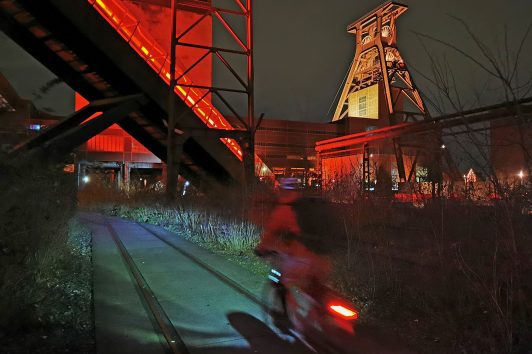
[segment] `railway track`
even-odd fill
[[[164,337],[166,341],[167,351],[173,354],[188,354],[189,352],[180,336],[178,334],[169,317],[161,305],[137,266],[132,257],[109,220],[105,217],[105,224],[122,257],[126,264],[129,272],[135,282],[136,287],[142,296],[142,300],[149,311],[149,315],[157,326],[159,331]]]
[[[189,354],[187,347],[170,318],[157,296],[154,290],[150,288],[148,281],[143,274],[139,266],[123,241],[109,218],[103,217],[104,222],[101,224],[107,229],[123,260],[138,292],[149,317],[151,318],[155,330],[161,334],[164,339],[165,352],[173,354]],[[236,282],[197,257],[183,249],[160,234],[147,226],[137,222],[131,223],[145,231],[152,237],[160,241],[171,250],[185,257],[189,260],[244,297],[257,305],[261,307],[262,302],[260,298]]]
[[[226,276],[198,258],[191,254],[178,247],[144,225],[140,223],[136,222],[136,224],[161,241],[190,260],[209,272],[221,281],[235,290],[244,296],[258,305],[262,305],[262,300],[258,297],[238,284],[238,283]]]
[[[159,227],[95,214],[85,214],[84,221],[92,224],[93,240],[96,342],[98,354],[117,353],[131,354],[148,353],[194,354],[246,353],[273,352],[289,354],[310,353],[308,348],[299,341],[275,331],[263,322],[262,290],[264,282],[256,276],[193,244]],[[371,333],[365,333],[357,339],[361,348],[380,347],[379,343],[372,339]]]

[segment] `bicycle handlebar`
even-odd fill
[[[256,249],[254,250],[254,254],[260,257],[265,257],[274,256],[280,254],[276,251],[271,250],[265,251],[260,251]]]

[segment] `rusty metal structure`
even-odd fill
[[[398,17],[407,10],[407,6],[395,1],[386,2],[348,26],[347,31],[355,35],[356,49],[355,55],[347,76],[345,84],[332,120],[336,121],[351,118],[356,118],[368,119],[368,129],[392,126],[409,122],[416,122],[424,120],[428,117],[428,113],[420,94],[414,83],[404,60],[397,47],[397,28],[396,24]],[[400,182],[407,182],[411,180],[415,165],[411,165],[408,174],[405,166],[403,149],[404,145],[399,136],[395,136],[392,140],[398,175]],[[422,149],[434,151],[434,146],[427,146],[428,142],[422,142],[414,147],[409,141],[410,154],[414,153],[416,162],[418,153]],[[363,158],[363,167],[368,169],[370,156],[367,142],[363,142],[360,147]],[[364,170],[363,174],[367,180],[370,172]]]
[[[120,116],[116,121],[118,125],[163,161],[167,160],[167,146],[169,106],[169,86],[175,96],[176,133],[186,132],[182,145],[183,153],[178,163],[180,174],[197,185],[207,187],[221,184],[246,185],[243,160],[253,160],[253,144],[248,144],[251,129],[235,129],[211,102],[210,95],[220,95],[224,90],[199,83],[188,69],[179,65],[174,72],[170,67],[170,54],[153,37],[149,29],[142,25],[129,5],[117,0],[78,0],[74,1],[54,0],[35,1],[19,0],[0,0],[0,28],[10,37],[90,102],[107,110],[120,108]],[[249,40],[241,40],[229,24],[226,16],[239,16],[251,27],[251,1],[226,0],[231,5],[226,10],[214,6],[208,1],[176,1],[176,7],[202,18],[210,16],[218,19],[242,48],[235,50],[248,58],[247,74],[240,76],[244,89],[233,89],[246,95],[251,108],[244,116],[248,127],[254,122],[252,112],[253,95],[252,44]],[[71,143],[79,145],[111,124],[100,117],[96,117],[102,127],[80,121],[80,113],[67,118],[72,124],[57,126],[57,137],[72,133],[78,138]],[[178,39],[178,45],[201,49],[223,61],[226,54],[237,54],[229,50],[185,42]],[[159,1],[161,5],[170,6],[170,1]],[[245,36],[251,40],[252,34],[249,28]],[[174,74],[175,84],[170,85],[171,74]]]
[[[242,148],[245,180],[249,183],[254,179],[255,171],[254,135],[256,130],[254,118],[254,101],[253,34],[252,0],[234,0],[221,2],[214,7],[210,0],[205,1],[191,0],[172,0],[164,5],[171,5],[172,15],[172,26],[170,50],[170,74],[169,114],[168,125],[169,129],[168,140],[168,165],[174,167],[168,169],[168,186],[175,191],[175,187],[169,181],[177,182],[175,174],[177,170],[174,166],[174,159],[179,163],[181,146],[174,147],[174,141],[175,137],[173,133],[178,119],[171,107],[175,107],[175,96],[172,92],[177,85],[204,91],[200,102],[205,99],[210,101],[210,95],[214,94],[232,113],[244,126],[246,132],[238,136],[239,144]],[[239,87],[215,87],[211,80],[211,85],[189,83],[185,77],[208,57],[217,58],[239,83]],[[217,21],[228,33],[236,49],[232,47],[229,43],[220,47],[210,40],[211,46],[187,40],[189,34],[193,32],[209,16],[211,25]],[[175,53],[179,46],[204,51],[194,62],[184,68],[183,72],[176,77],[176,68]],[[176,33],[176,12],[179,8],[195,12],[201,16],[180,33]],[[244,119],[222,94],[225,92],[237,93],[246,95],[247,111]],[[226,55],[245,56],[246,64],[246,77],[240,74],[235,60]],[[220,138],[227,135],[222,127],[222,132],[208,130],[209,135]],[[182,135],[189,136],[196,134],[185,127],[178,132]],[[245,28],[244,39],[235,28],[235,22]],[[176,157],[172,156],[171,150],[176,150]],[[229,21],[226,17],[230,18],[234,21]],[[169,192],[173,198],[173,193]]]

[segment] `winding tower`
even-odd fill
[[[413,81],[406,64],[397,47],[397,29],[396,24],[398,17],[408,10],[407,6],[395,1],[387,1],[347,27],[347,32],[355,35],[356,49],[353,61],[350,68],[335,112],[332,121],[361,118],[367,120],[366,130],[396,125],[410,121],[416,122],[425,119],[428,115],[425,105],[418,90]],[[409,182],[415,172],[415,162],[409,167],[408,176],[405,166],[403,148],[406,144],[399,138],[393,138],[393,153],[397,162],[397,172],[400,182]],[[364,173],[366,179],[369,169],[369,155],[364,145]],[[418,151],[423,146],[414,146],[415,161],[417,160]],[[408,146],[412,152],[412,146],[409,141]]]

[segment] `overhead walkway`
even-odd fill
[[[0,0],[0,29],[75,90],[90,101],[127,97],[142,95],[142,104],[117,123],[126,131],[162,160],[166,162],[166,121],[168,105],[169,57],[144,31],[139,23],[118,0]],[[179,99],[176,104],[177,128],[203,132],[207,127],[219,130],[228,130],[227,137],[216,138],[211,134],[199,134],[187,139],[183,146],[183,158],[181,162],[181,173],[189,179],[210,183],[215,180],[219,182],[241,184],[244,178],[241,149],[234,138],[238,135],[227,121],[206,98],[209,92],[176,85],[175,92]],[[81,137],[86,138],[88,134],[74,134],[77,144],[82,144]],[[79,120],[74,128],[81,130]],[[192,82],[186,76],[184,82]],[[183,73],[177,72],[177,78]]]

